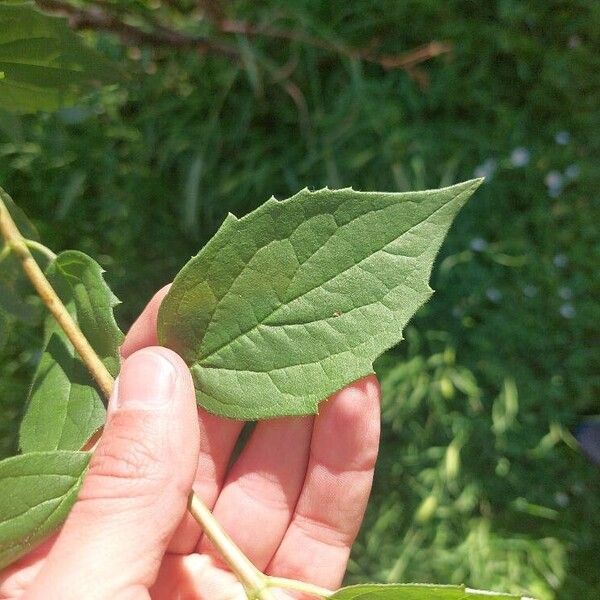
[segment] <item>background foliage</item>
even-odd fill
[[[598,153],[598,90],[600,6],[585,0],[516,1],[414,0],[251,2],[233,1],[222,4],[228,17],[268,26],[275,25],[325,40],[339,48],[377,47],[379,52],[393,55],[436,40],[451,42],[453,49],[407,73],[296,40],[230,34],[226,39],[240,58],[119,39],[109,34],[89,35],[88,41],[131,74],[127,82],[95,92],[87,101],[58,112],[24,117],[0,112],[0,182],[37,223],[45,242],[54,249],[77,248],[94,256],[107,271],[107,280],[125,302],[118,314],[125,329],[146,301],[212,235],[228,211],[242,215],[273,195],[284,198],[305,186],[395,190],[427,188],[485,174],[488,180],[456,221],[434,273],[433,286],[438,292],[413,321],[404,344],[379,362],[384,391],[384,429],[382,453],[371,506],[350,566],[348,580],[466,582],[473,587],[526,592],[543,600],[591,598],[599,595],[600,477],[579,452],[571,433],[585,414],[599,413],[597,329],[600,313],[592,298],[598,287],[597,171],[591,156]],[[31,374],[40,355],[41,333],[24,326],[13,330],[0,356],[0,454],[15,452],[15,433]],[[215,35],[209,17],[182,0],[181,11],[167,16],[185,33]],[[167,10],[161,4],[130,3],[145,12]]]

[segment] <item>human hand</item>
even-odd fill
[[[122,349],[124,363],[109,406],[108,419],[78,499],[59,535],[49,540],[0,574],[0,600],[15,599],[155,599],[244,600],[242,587],[185,509],[191,485],[239,547],[262,572],[334,589],[339,586],[367,504],[378,447],[379,431],[379,386],[372,375],[340,391],[322,405],[319,416],[272,419],[257,424],[240,456],[228,470],[230,459],[244,423],[217,417],[197,408],[190,373],[181,359],[169,350],[156,347],[156,322],[159,305],[166,293],[166,287],[153,298],[129,332]]]

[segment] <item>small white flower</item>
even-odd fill
[[[564,130],[563,130],[556,133],[554,138],[556,143],[560,145],[567,145],[570,141],[571,137],[569,132]]]
[[[567,319],[571,319],[575,317],[576,313],[574,306],[570,303],[565,303],[560,307],[559,311],[562,317],[566,318]]]
[[[573,295],[572,289],[566,286],[561,286],[558,290],[558,295],[561,299],[565,300],[569,300],[572,299]]]
[[[569,495],[564,492],[557,492],[554,497],[555,499],[556,504],[561,507],[564,508],[568,506],[570,502]]]
[[[560,268],[564,268],[569,264],[569,260],[567,256],[564,254],[558,254],[553,257],[553,263],[555,267]]]
[[[549,195],[554,198],[559,196],[563,189],[564,181],[563,177],[561,173],[557,171],[549,171],[544,180],[548,190]]]
[[[497,288],[491,287],[486,290],[486,296],[491,302],[498,303],[502,298],[502,293]]]
[[[481,252],[485,250],[488,246],[488,242],[484,239],[480,237],[476,237],[478,238],[473,238],[470,243],[470,247],[473,251],[477,252]]]
[[[536,296],[538,292],[538,288],[534,285],[528,284],[523,287],[523,294],[528,297],[532,298]]]
[[[572,180],[576,179],[579,177],[580,171],[580,167],[576,164],[570,164],[565,170],[564,174],[567,179]]]
[[[515,167],[523,167],[530,163],[530,151],[523,147],[516,147],[512,152],[510,158],[511,163]]]

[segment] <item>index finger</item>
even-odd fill
[[[199,407],[198,414],[200,433],[200,451],[198,459],[198,467],[193,488],[195,493],[199,495],[208,507],[212,509],[223,485],[227,468],[234,446],[243,426],[243,422],[223,418],[209,413]],[[160,305],[170,288],[171,283],[160,289],[153,297],[130,329],[121,348],[121,355],[125,358],[141,348],[158,344],[157,335],[157,321]],[[186,554],[195,549],[201,534],[201,530],[190,514],[186,514],[178,530],[171,541],[170,552]]]
[[[172,284],[167,284],[154,295],[142,312],[138,318],[133,324],[127,334],[120,350],[122,357],[126,358],[133,353],[145,347],[158,345],[157,332],[157,322],[158,312],[161,304]]]

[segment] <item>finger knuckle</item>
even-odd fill
[[[141,497],[154,495],[163,488],[168,476],[159,452],[142,433],[139,428],[134,432],[119,428],[101,442],[91,461],[89,470],[80,496],[80,500],[95,498]]]

